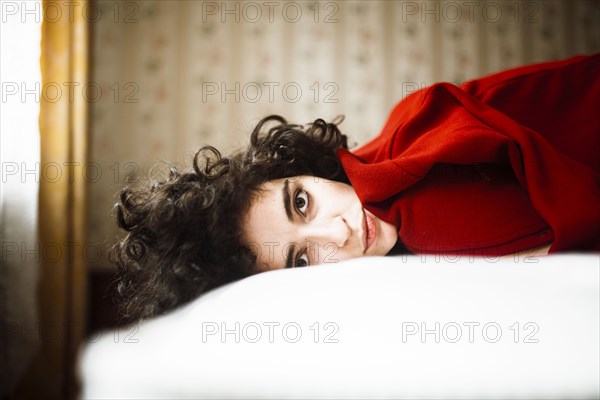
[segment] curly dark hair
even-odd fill
[[[225,158],[212,146],[201,147],[194,156],[193,171],[181,172],[175,167],[171,167],[169,176],[161,181],[152,181],[139,188],[126,187],[120,192],[119,201],[114,207],[118,224],[127,234],[111,250],[111,260],[117,265],[116,290],[121,317],[124,322],[132,322],[157,316],[188,302],[209,290],[256,273],[256,256],[241,240],[241,219],[250,207],[253,196],[258,193],[260,185],[271,180],[302,175],[309,175],[349,183],[336,154],[337,149],[347,148],[347,139],[336,126],[344,120],[342,115],[330,123],[318,119],[307,125],[289,124],[282,116],[272,115],[261,120],[253,130],[248,147]]]

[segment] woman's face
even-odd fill
[[[394,226],[379,219],[363,208],[353,188],[349,185],[312,176],[301,176],[270,181],[260,186],[262,190],[252,204],[242,223],[242,231],[244,242],[254,251],[258,258],[257,267],[259,271],[337,262],[342,260],[364,256],[383,256],[391,250],[398,238],[397,230]]]

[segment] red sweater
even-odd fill
[[[516,68],[456,85],[441,82],[420,90],[404,98],[392,111],[380,135],[356,151],[340,150],[338,156],[363,205],[380,218],[399,227],[399,236],[410,252],[486,255],[503,255],[550,243],[550,251],[600,251],[600,54]]]

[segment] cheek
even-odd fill
[[[340,184],[336,189],[333,194],[334,198],[339,199],[341,203],[351,206],[355,204],[360,202],[353,188],[348,185]]]

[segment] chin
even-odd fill
[[[393,225],[380,221],[381,222],[378,240],[377,246],[378,254],[383,256],[388,254],[392,249],[398,240],[398,234],[396,229]]]

